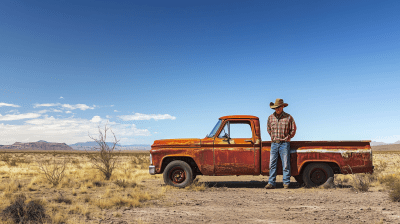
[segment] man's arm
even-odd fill
[[[289,132],[287,136],[286,135],[284,139],[281,140],[286,141],[290,141],[294,136],[296,132],[297,128],[294,120],[292,116],[290,116],[288,126],[288,130],[289,128],[288,132]]]
[[[296,133],[297,127],[295,122],[292,116],[290,116],[290,122],[289,127],[290,125],[290,131],[289,136],[290,134],[290,139],[294,137]]]
[[[268,117],[267,126],[267,130],[270,136],[271,136],[271,124],[270,117]]]

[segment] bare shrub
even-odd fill
[[[137,168],[141,169],[145,167],[147,168],[149,161],[149,156],[139,155],[141,156],[137,156],[131,157],[131,160],[130,161],[132,165],[133,165]]]
[[[110,180],[112,174],[117,165],[117,152],[115,148],[119,141],[114,134],[111,129],[107,128],[107,124],[106,124],[103,133],[99,126],[98,128],[99,132],[99,139],[94,138],[89,135],[90,138],[96,142],[99,146],[98,148],[96,147],[93,148],[93,151],[96,151],[96,153],[86,151],[86,156],[90,159],[92,163],[94,168],[99,170],[104,174],[105,180]],[[106,143],[107,136],[107,132],[109,129],[113,135],[114,139],[111,147]]]
[[[26,196],[22,194],[18,195],[15,199],[11,204],[11,205],[5,208],[2,213],[6,216],[11,218],[15,223],[23,223],[42,222],[46,218],[45,209],[43,205],[38,201],[36,200],[28,202],[30,203],[25,204]]]
[[[0,151],[0,161],[6,162],[8,165],[8,163],[11,159],[11,156],[5,151]]]
[[[57,186],[62,180],[65,176],[65,170],[67,165],[67,161],[65,158],[60,161],[56,160],[57,153],[53,151],[53,158],[48,160],[39,161],[37,162],[40,170],[45,176],[48,181],[54,186]]]
[[[131,187],[135,187],[138,185],[134,182],[130,182],[123,180],[117,180],[113,182],[120,187],[124,188]]]
[[[0,157],[0,161],[1,161],[5,162],[8,166],[17,166],[17,159],[13,158],[7,151],[1,151]]]
[[[400,202],[400,181],[398,180],[393,183],[387,186],[390,188],[390,192],[389,195],[390,199],[394,202]]]
[[[93,184],[94,186],[99,187],[106,185],[102,182],[100,181],[94,181]]]
[[[380,177],[379,180],[379,182],[385,185],[389,190],[389,198],[394,202],[400,202],[400,176],[399,176],[395,174],[388,174],[390,175],[385,175]]]
[[[364,174],[353,174],[351,175],[352,181],[352,185],[353,189],[357,191],[361,191],[364,192],[369,190],[370,185],[371,181],[369,177]]]
[[[60,192],[58,197],[55,199],[53,200],[58,203],[72,204],[72,203],[71,199],[65,198],[61,192]]]
[[[351,184],[354,190],[364,192],[369,190],[370,185],[371,181],[374,177],[370,174],[354,174],[352,171],[351,167],[349,166],[350,169],[352,174],[350,176],[352,180],[351,182],[352,182]]]

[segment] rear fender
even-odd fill
[[[342,174],[340,167],[337,163],[336,161],[324,160],[306,160],[308,161],[304,161],[299,167],[299,175],[302,175],[302,173],[307,165],[311,164],[312,163],[325,163],[329,165],[332,169],[335,175],[336,174]]]

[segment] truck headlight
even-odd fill
[[[150,153],[150,156],[149,161],[152,166],[152,155]]]

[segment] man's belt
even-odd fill
[[[283,143],[287,141],[283,141],[275,140],[277,141],[272,141],[272,143]]]

